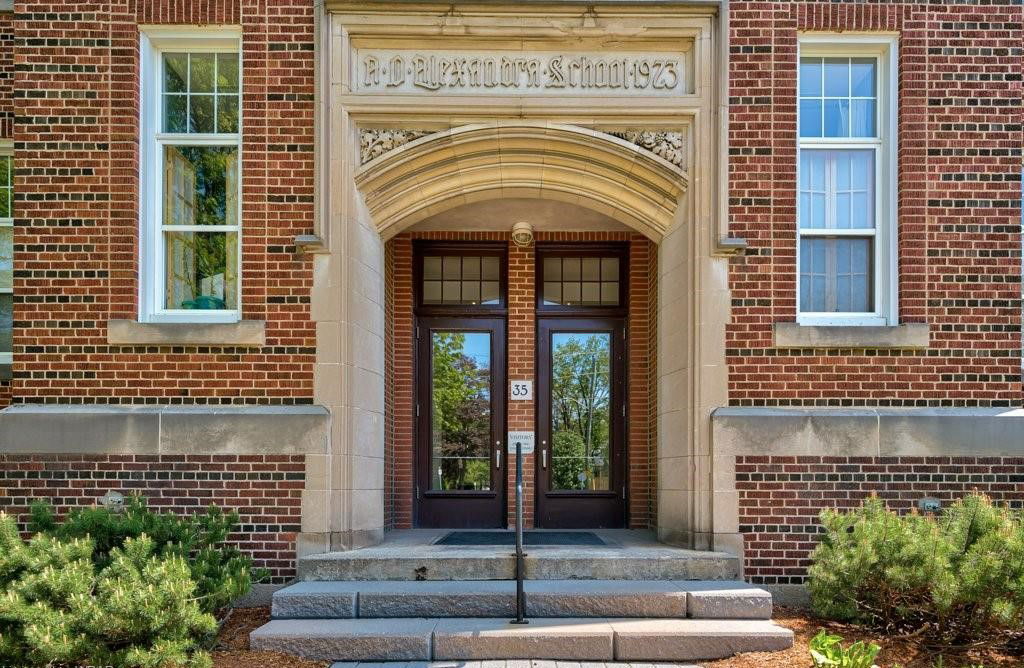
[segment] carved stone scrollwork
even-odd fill
[[[632,143],[661,157],[672,164],[683,168],[685,155],[684,146],[684,136],[682,132],[650,130],[640,130],[638,131],[615,131],[607,133]]]
[[[421,137],[432,134],[432,131],[424,130],[384,129],[362,129],[360,135],[360,163],[364,164],[390,151]]]

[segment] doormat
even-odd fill
[[[591,531],[524,531],[524,545],[529,546],[604,546],[605,542]],[[511,531],[481,531],[461,530],[449,533],[434,544],[440,545],[463,546],[515,546],[515,534]]]

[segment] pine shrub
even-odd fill
[[[827,618],[854,622],[894,633],[915,633],[930,647],[943,648],[1000,644],[1024,630],[1024,515],[1019,511],[995,506],[987,496],[973,494],[951,505],[940,516],[892,513],[879,498],[870,498],[858,509],[848,512],[826,510],[820,515],[825,535],[813,554],[808,583],[815,612]]]
[[[257,581],[265,576],[265,571],[254,570],[251,558],[225,542],[232,528],[240,519],[236,512],[226,512],[211,504],[204,513],[185,516],[169,513],[157,513],[148,509],[142,496],[126,497],[122,511],[116,513],[100,507],[83,508],[70,512],[62,523],[58,523],[52,506],[42,501],[32,505],[31,531],[50,535],[62,541],[89,537],[94,543],[93,560],[100,570],[111,563],[113,551],[124,544],[127,539],[148,536],[153,543],[157,554],[163,557],[176,556],[186,560],[193,580],[201,609],[206,612],[217,612],[250,590],[254,576]]]
[[[42,533],[23,543],[12,518],[0,513],[0,665],[90,664],[148,668],[208,668],[212,663],[199,644],[216,631],[216,620],[201,608],[188,564],[182,556],[171,552],[159,553],[156,542],[148,536],[128,537],[100,555],[92,537],[60,537]]]

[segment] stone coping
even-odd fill
[[[844,348],[877,349],[887,348],[902,349],[925,349],[929,346],[930,336],[929,324],[923,323],[916,323],[891,326],[812,326],[789,322],[776,322],[773,326],[773,348]]]
[[[712,413],[713,448],[715,456],[751,455],[864,456],[874,457],[905,456],[1024,456],[1024,408],[812,408],[722,407]]]
[[[286,406],[153,405],[139,406],[23,404],[10,406],[0,412],[0,453],[146,454],[322,454],[327,452],[331,413],[326,408],[314,405]]]
[[[120,319],[107,321],[107,343],[113,345],[154,345],[237,346],[260,347],[266,344],[265,322],[257,320],[244,320],[232,323],[142,323],[131,320]]]

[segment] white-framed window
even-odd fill
[[[0,365],[11,365],[13,357],[13,239],[14,235],[13,143],[9,141],[0,141]]]
[[[897,63],[898,42],[896,36],[871,34],[803,34],[799,40],[798,108],[797,265],[797,321],[803,325],[897,325],[896,179]]]
[[[177,27],[141,27],[141,52],[140,269],[140,322],[235,322],[241,318],[241,246],[242,66],[240,29],[231,27],[184,29]]]

